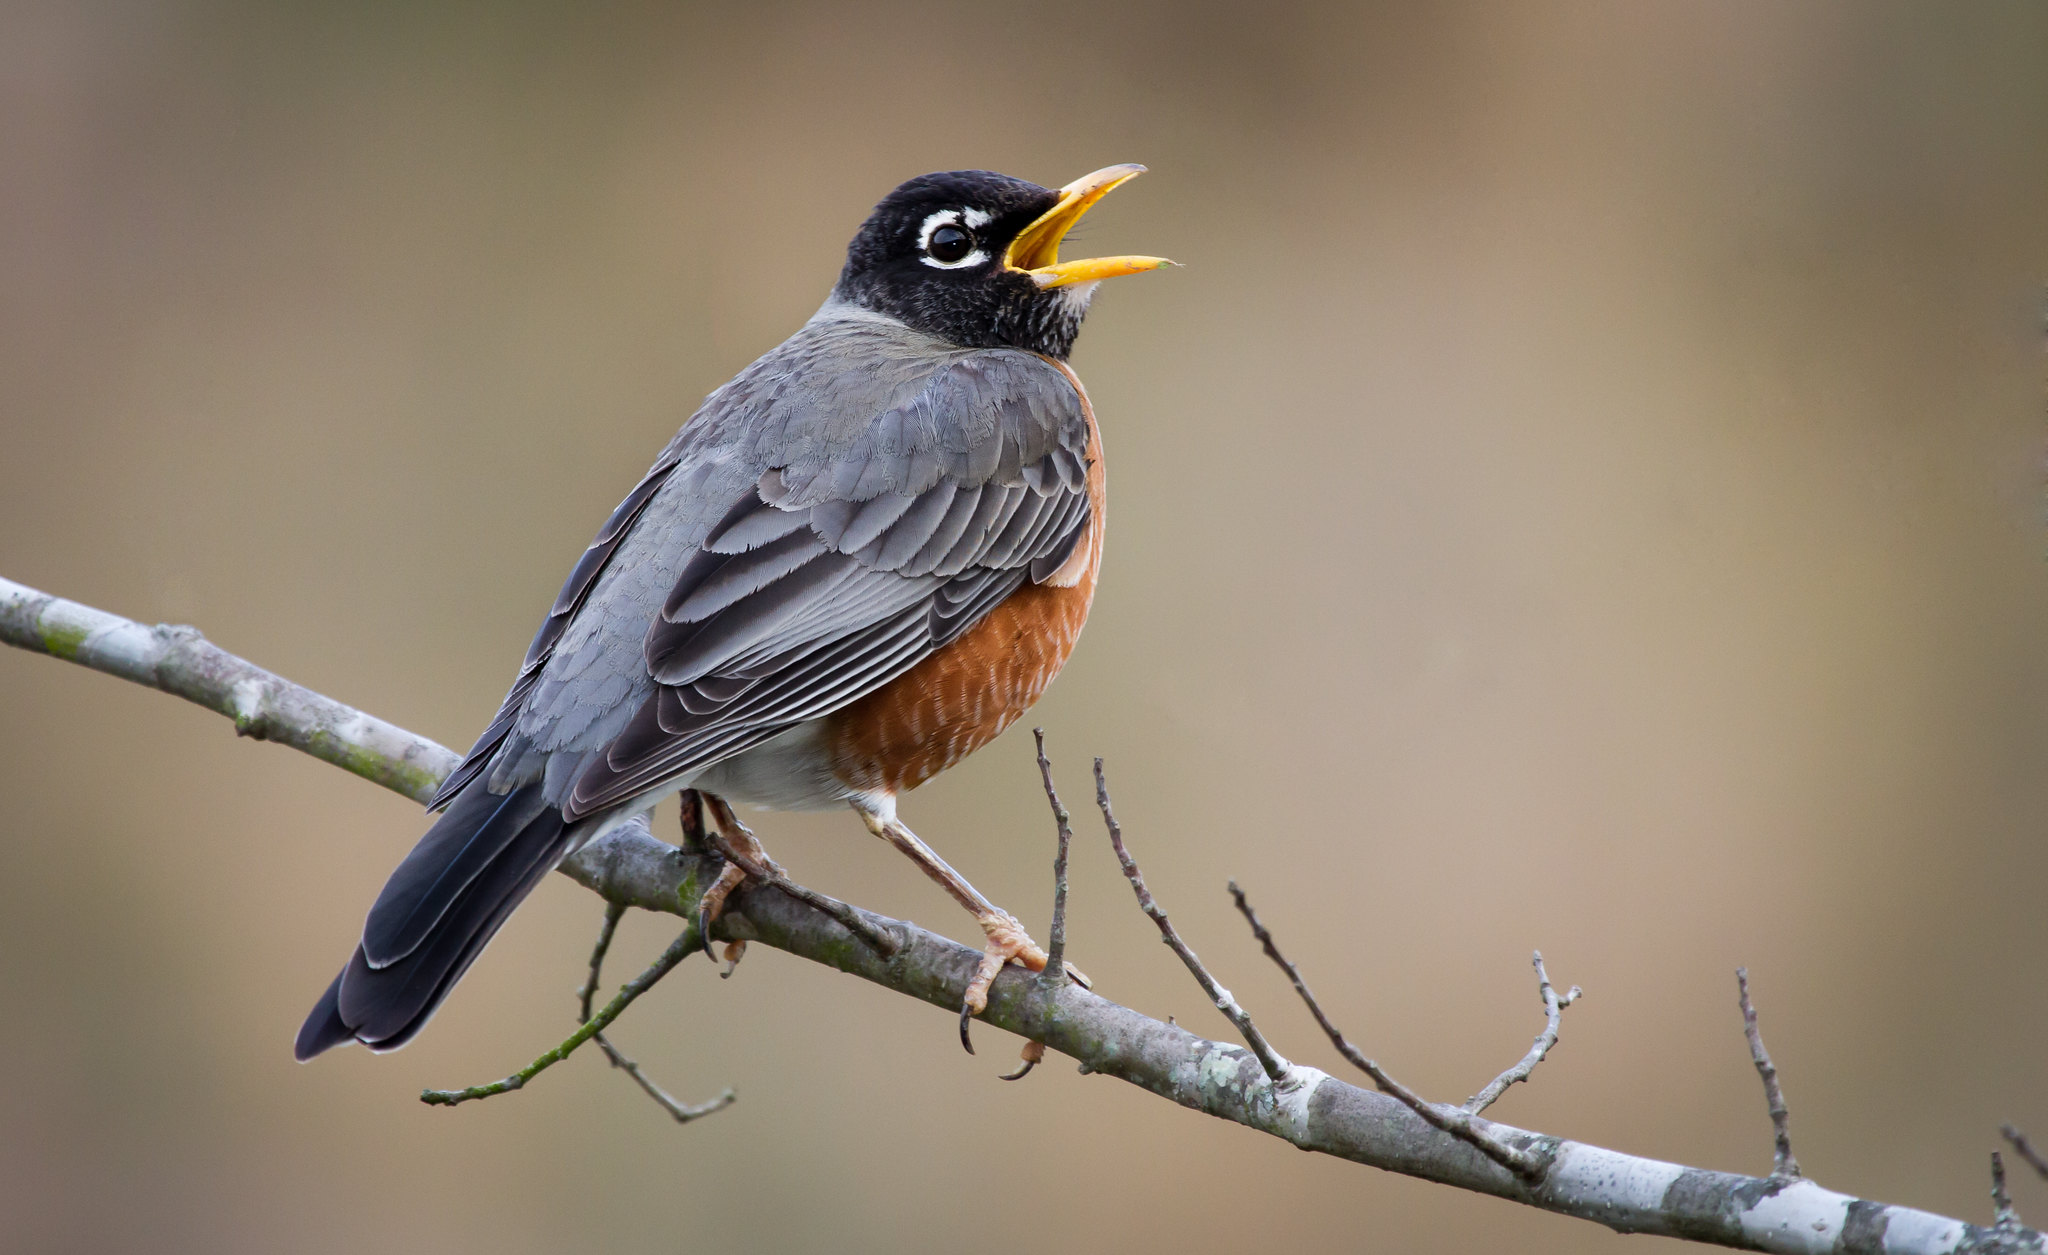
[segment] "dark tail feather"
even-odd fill
[[[360,945],[370,965],[382,969],[416,952],[471,885],[488,872],[531,823],[547,809],[538,783],[499,796],[477,786],[460,795],[392,873],[365,921]]]
[[[568,852],[572,834],[557,808],[546,804],[536,783],[500,797],[475,784],[453,803],[390,878],[371,912],[362,943],[312,1011],[299,1033],[294,1053],[302,1061],[354,1039],[381,1051],[399,1048],[417,1034],[514,908]]]
[[[342,975],[337,974],[301,1028],[295,1043],[295,1057],[302,1063],[334,1047],[354,1040],[354,1033],[340,1017],[337,1004]]]

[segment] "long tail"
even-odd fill
[[[357,951],[313,1009],[296,1039],[295,1054],[301,1062],[353,1039],[380,1051],[394,1050],[410,1041],[423,1027],[514,908],[566,855],[576,832],[542,796],[539,782],[496,796],[478,781],[463,791],[392,874],[368,916]]]

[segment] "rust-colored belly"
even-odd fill
[[[1024,585],[969,630],[901,676],[831,715],[828,735],[835,775],[854,788],[895,792],[913,788],[955,764],[1002,733],[1037,701],[1071,656],[1089,612],[1100,563],[1106,516],[1106,492],[1099,430],[1084,390],[1081,395],[1089,426],[1087,487],[1091,507],[1088,531],[1076,545],[1075,560],[1046,583]]]

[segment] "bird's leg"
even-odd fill
[[[704,950],[713,958],[710,927],[721,915],[731,892],[746,879],[767,885],[829,917],[885,960],[898,952],[903,942],[892,930],[875,922],[856,908],[792,881],[722,798],[695,790],[684,790],[681,796],[684,846],[698,853],[714,854],[723,861],[720,875],[699,900],[699,928]],[[734,964],[744,952],[744,943],[734,941],[727,946],[727,956]],[[706,822],[708,813],[716,826]]]
[[[683,848],[692,852],[718,855],[721,860],[720,875],[700,897],[697,915],[700,944],[707,958],[714,962],[718,961],[711,935],[711,925],[719,916],[730,893],[745,877],[744,869],[735,860],[725,858],[719,851],[707,829],[704,794],[691,788],[679,794]]]
[[[689,853],[700,855],[717,853],[710,846],[706,837],[705,824],[706,820],[703,796],[697,789],[685,789],[678,794],[680,824],[682,835],[682,848]]]
[[[766,879],[773,875],[786,875],[784,869],[772,859],[753,832],[738,818],[729,803],[717,795],[702,793],[709,819],[731,846],[749,874],[759,879]]]
[[[700,925],[708,952],[710,944],[709,930],[720,914],[730,893],[747,877],[762,880],[785,875],[748,827],[740,821],[726,800],[713,794],[694,791],[702,799],[703,812],[698,821],[708,818],[720,838],[721,854],[726,856],[726,867],[700,900]],[[729,976],[745,953],[746,943],[742,940],[728,941],[724,948],[725,976]],[[690,830],[689,804],[685,803],[685,830]]]
[[[719,959],[712,946],[711,927],[720,914],[729,895],[745,878],[745,871],[735,859],[725,859],[721,853],[721,871],[714,883],[700,896],[698,914],[699,939],[706,956],[714,962]],[[681,812],[680,816],[684,848],[699,852],[718,853],[707,829],[705,795],[693,789],[680,793]]]
[[[967,1027],[970,1018],[985,1011],[991,984],[1006,962],[1013,961],[1032,971],[1043,971],[1049,958],[1015,917],[993,904],[910,830],[894,813],[893,798],[879,801],[863,798],[852,803],[870,831],[904,853],[976,918],[987,939],[980,964],[966,989],[961,1010],[961,1041],[969,1053],[974,1053]],[[1088,980],[1069,965],[1067,974],[1085,987]]]

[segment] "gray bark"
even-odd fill
[[[1622,1232],[1653,1233],[1741,1249],[1792,1253],[1887,1252],[1904,1255],[2048,1250],[2042,1233],[2018,1226],[1985,1226],[1836,1193],[1800,1177],[1745,1177],[1657,1161],[1475,1118],[1472,1123],[1542,1161],[1534,1180],[1523,1180],[1393,1098],[1293,1063],[1273,1080],[1250,1051],[1158,1021],[1061,980],[1049,982],[1010,967],[994,982],[985,1021],[1069,1055],[1086,1071],[1120,1079],[1192,1109],[1281,1138],[1300,1148],[1593,1221]],[[457,757],[444,747],[286,681],[206,642],[195,629],[143,626],[0,578],[0,640],[175,693],[234,719],[239,732],[290,745],[424,802]],[[840,922],[770,886],[736,892],[714,935],[766,944],[953,1012],[978,961],[979,952],[905,922],[861,913],[903,943],[884,959]],[[624,828],[565,862],[562,872],[612,902],[691,918],[697,891],[716,877],[713,861],[660,842],[642,821]]]

